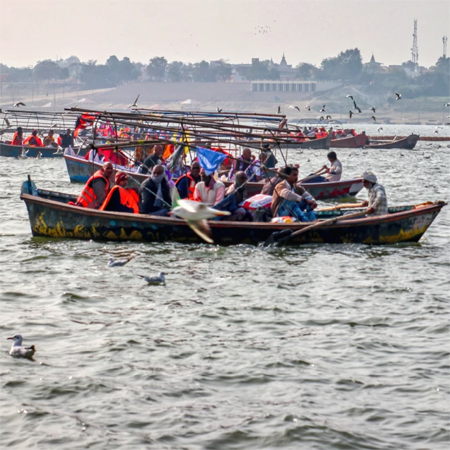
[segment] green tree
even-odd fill
[[[321,70],[315,66],[311,64],[307,63],[300,63],[297,67],[297,77],[303,80],[315,80],[319,78],[320,78],[320,76]]]
[[[324,59],[322,62],[321,67],[324,78],[338,80],[336,79],[354,81],[358,79],[362,71],[362,58],[359,49],[355,48],[356,49],[347,50],[340,53],[337,57]]]
[[[35,78],[40,81],[46,81],[54,79],[60,79],[63,74],[60,67],[56,62],[49,60],[45,60],[37,63],[33,70]]]
[[[168,63],[165,57],[153,57],[150,61],[146,69],[147,74],[152,80],[157,81],[161,81],[165,78],[165,73]]]

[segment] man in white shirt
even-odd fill
[[[325,165],[323,168],[326,174],[324,176],[327,180],[328,181],[340,181],[342,174],[342,166],[341,162],[337,159],[337,154],[333,151],[332,151],[328,153],[327,157],[331,164],[331,167],[329,168]]]
[[[212,175],[206,175],[204,169],[201,169],[201,181],[196,184],[194,192],[194,200],[201,202],[209,206],[213,206],[220,202],[224,199],[225,191],[225,185],[221,181],[217,180],[216,181]]]

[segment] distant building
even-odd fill
[[[383,71],[382,64],[383,63],[376,62],[373,53],[372,56],[369,62],[370,63],[365,63],[364,66],[365,67],[367,72],[370,73],[378,73]]]
[[[298,77],[296,68],[292,68],[292,65],[288,65],[285,57],[284,52],[280,63],[281,64],[276,64],[271,61],[271,67],[269,68],[273,68],[277,70],[280,75],[280,80],[284,81],[291,80],[296,80]]]

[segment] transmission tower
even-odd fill
[[[443,58],[446,58],[447,50],[447,36],[443,36],[442,40],[443,42]]]
[[[413,41],[413,45],[411,50],[412,52],[412,63],[413,61],[415,67],[414,70],[417,71],[418,65],[418,53],[417,34],[417,19],[414,19],[414,26]]]

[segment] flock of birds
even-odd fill
[[[346,95],[346,98],[350,98],[353,103],[353,109],[350,109],[348,113],[350,120],[355,113],[356,115],[355,110],[358,114],[363,112],[357,104],[352,95]],[[326,120],[332,120],[332,117],[329,115],[321,115],[316,118],[321,121]],[[300,106],[291,105],[287,108],[292,109],[296,109],[301,112]],[[326,113],[326,105],[325,103],[319,111],[321,113]],[[402,95],[399,93],[395,93],[397,101],[402,99]],[[376,112],[376,107],[373,106],[369,109],[375,114]],[[305,108],[311,113],[311,106],[306,104]],[[281,106],[278,106],[277,114],[281,114]],[[376,115],[371,116],[374,122],[376,121]],[[450,106],[450,104],[446,104],[445,106]]]

